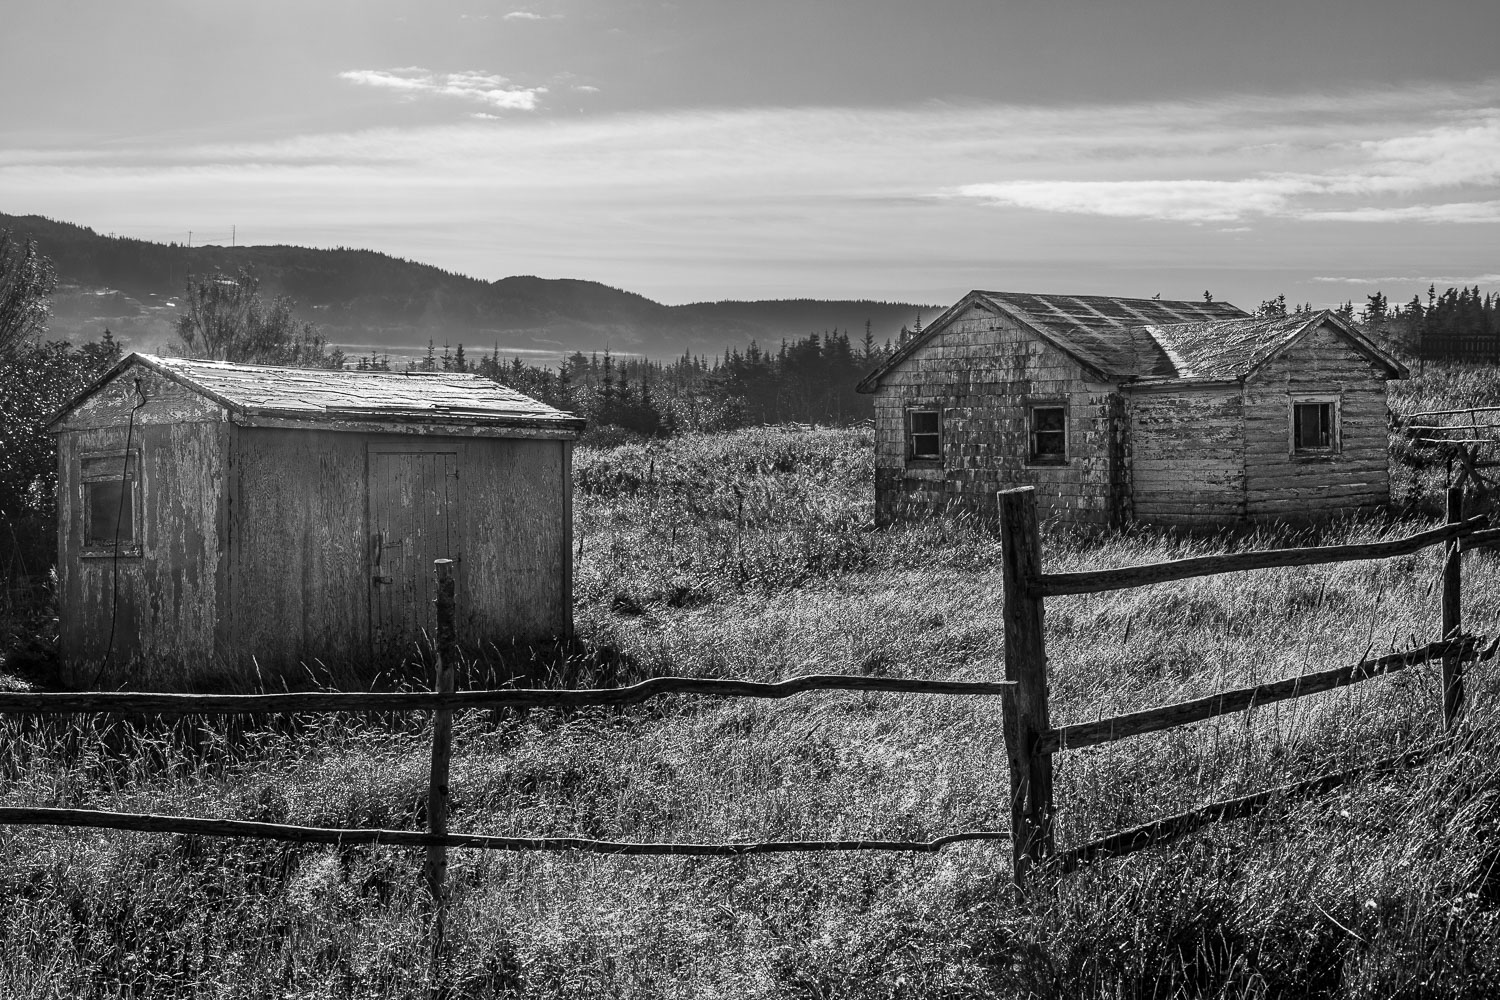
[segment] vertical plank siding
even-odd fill
[[[184,362],[203,378],[251,380],[240,400],[160,368],[169,360],[131,356],[106,381],[80,396],[50,428],[58,436],[61,651],[67,681],[80,686],[104,683],[163,689],[243,685],[315,662],[360,669],[376,652],[406,654],[435,631],[433,560],[452,559],[460,613],[458,640],[470,646],[566,636],[572,628],[571,439],[580,422],[533,400],[428,375],[374,387],[404,394],[401,413],[379,407],[346,420],[336,406],[358,406],[373,389],[329,373]],[[129,443],[132,511],[137,543],[115,555],[113,545],[87,541],[90,483],[118,479]],[[435,422],[421,404],[430,398],[439,411],[473,402],[476,415]],[[257,413],[269,398],[285,412]],[[95,512],[94,531],[102,531],[107,512]]]
[[[969,511],[993,518],[998,489],[1034,485],[1044,515],[1068,523],[1106,525],[1111,516],[1111,403],[1115,387],[1086,381],[1081,365],[1012,321],[975,306],[951,323],[909,361],[885,377],[876,393],[876,514],[880,523],[939,510]],[[1027,396],[1057,397],[1068,402],[1068,463],[1056,466],[1028,464],[1029,436],[1026,407]],[[942,407],[942,462],[908,462],[904,412],[912,406]]]
[[[59,613],[68,626],[60,631],[60,650],[66,682],[81,685],[107,680],[149,686],[180,686],[186,679],[187,664],[210,662],[214,652],[221,571],[224,492],[223,411],[214,404],[145,369],[128,372],[73,413],[58,435]],[[128,436],[137,465],[141,554],[114,557],[84,552],[85,485],[80,471],[84,456],[122,456]],[[137,408],[136,377],[148,401]],[[103,675],[98,668],[108,652],[110,664]]]
[[[459,599],[459,629],[462,642],[479,635],[498,641],[509,638],[526,639],[570,634],[572,622],[572,602],[571,501],[560,495],[559,483],[571,488],[571,442],[509,439],[475,439],[468,441],[464,467],[468,545],[463,563]]]
[[[236,462],[238,500],[230,517],[234,542],[230,595],[235,625],[231,647],[224,652],[241,667],[249,670],[252,655],[262,670],[278,671],[314,659],[343,664],[368,652],[369,599],[371,567],[366,530],[366,449],[370,435],[269,428],[239,428]]]
[[[568,633],[571,618],[571,555],[567,552],[565,506],[558,489],[567,442],[554,440],[442,439],[411,435],[241,427],[240,485],[243,495],[235,521],[240,541],[235,557],[238,648],[286,666],[311,656],[343,662],[370,652],[371,631],[384,623],[396,646],[408,645],[432,625],[431,559],[456,559],[460,641],[467,644],[544,638]],[[399,534],[403,544],[384,548],[382,574],[412,582],[377,585],[371,535],[379,529],[383,497],[395,512],[387,515],[387,542]]]

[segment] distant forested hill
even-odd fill
[[[78,340],[94,339],[107,326],[131,348],[157,349],[171,339],[177,299],[190,275],[253,268],[265,291],[295,298],[300,317],[317,322],[330,342],[349,346],[351,354],[372,349],[400,353],[425,348],[427,342],[465,344],[470,351],[537,352],[533,357],[596,349],[668,359],[688,354],[714,356],[756,340],[766,348],[816,332],[845,331],[855,340],[863,337],[867,320],[877,343],[896,336],[902,326],[936,314],[936,307],[876,301],[729,301],[666,306],[639,295],[586,280],[510,277],[488,282],[372,251],[344,248],[321,250],[290,246],[192,247],[101,235],[85,227],[36,217],[0,215],[0,227],[34,238],[57,267],[60,287],[54,298],[53,335]]]

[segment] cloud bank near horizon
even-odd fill
[[[553,267],[684,300],[664,287],[770,289],[926,299],[936,289],[992,286],[998,269],[1033,287],[1123,286],[1122,269],[1296,270],[1304,276],[1357,273],[1478,273],[1492,266],[1493,224],[1500,222],[1500,79],[1465,87],[1436,87],[1071,107],[931,103],[898,108],[760,108],[569,116],[549,113],[529,90],[488,72],[441,73],[410,67],[350,72],[350,81],[411,97],[446,97],[510,116],[436,126],[309,134],[275,141],[176,145],[157,142],[74,149],[0,149],[0,178],[9,206],[141,236],[231,218],[270,241],[370,245],[478,274],[531,273]],[[1441,246],[1404,236],[1404,261],[1377,246],[1312,236],[1352,227],[1443,234]]]

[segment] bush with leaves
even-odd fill
[[[345,359],[342,350],[326,351],[326,342],[314,324],[294,318],[294,301],[283,294],[267,301],[261,296],[259,279],[250,270],[242,269],[233,277],[217,270],[206,277],[190,277],[183,297],[183,312],[178,319],[178,333],[188,355],[231,362],[308,367],[342,368]]]
[[[7,360],[44,330],[50,313],[50,294],[55,284],[55,274],[51,262],[39,253],[34,240],[18,242],[9,230],[0,230],[0,361]]]
[[[64,341],[22,344],[0,363],[0,568],[8,577],[18,572],[34,576],[50,564],[55,536],[55,496],[57,484],[56,443],[44,427],[51,416],[71,398],[113,366],[121,356],[121,347],[107,329],[100,340],[78,348]]]

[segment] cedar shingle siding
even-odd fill
[[[999,488],[1034,484],[1040,503],[1060,521],[1097,527],[1133,519],[1182,524],[1234,523],[1248,519],[1328,514],[1387,503],[1385,379],[1406,377],[1406,369],[1329,313],[1256,320],[1227,304],[972,292],[859,384],[876,395],[876,513],[881,522],[943,510],[991,514]],[[1292,435],[1293,405],[1298,401],[1332,407],[1335,439],[1327,451],[1298,451]],[[913,455],[912,412],[939,411],[941,459]],[[1065,455],[1055,455],[1057,409],[1065,410]]]

